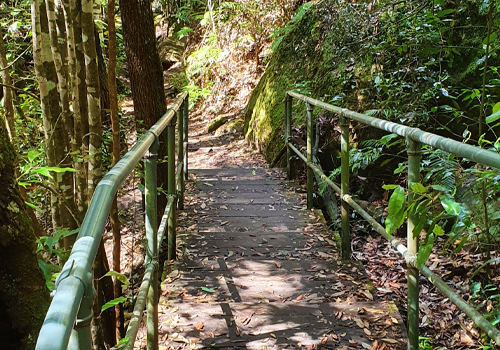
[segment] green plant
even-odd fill
[[[275,39],[271,45],[271,49],[272,51],[276,50],[283,39],[292,29],[294,24],[300,21],[310,8],[313,4],[313,2],[306,2],[299,7],[296,12],[295,16],[285,26],[281,28],[277,28],[273,31],[269,37]]]
[[[52,236],[42,236],[37,241],[37,246],[38,264],[44,275],[48,289],[52,291],[55,289],[55,280],[61,270],[61,266],[57,264],[53,263],[54,259],[65,261],[69,258],[69,251],[63,248],[60,242],[64,239],[78,233],[80,229],[72,230],[64,229],[59,230]]]
[[[388,152],[389,149],[397,147],[402,144],[402,139],[396,134],[388,134],[376,140],[374,139],[363,141],[359,144],[359,148],[354,144],[349,151],[349,165],[352,173],[357,174],[360,170],[364,170],[371,164],[372,164],[382,156],[390,156],[378,166],[383,167],[394,158],[394,155]],[[334,180],[341,174],[341,168],[339,167],[331,172],[329,176],[330,180]],[[320,184],[320,193],[323,193],[326,187],[326,184]],[[371,110],[364,113],[371,115],[379,112],[375,110]]]

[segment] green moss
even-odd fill
[[[427,15],[424,11],[409,19],[406,6],[380,5],[386,7],[374,8],[371,3],[340,3],[332,0],[316,1],[303,16],[286,33],[270,57],[266,71],[252,94],[245,113],[245,133],[247,140],[263,153],[268,161],[272,161],[283,146],[284,100],[286,90],[293,90],[327,102],[361,112],[371,109],[380,109],[387,113],[380,113],[401,123],[400,117],[410,113],[419,117],[412,117],[408,124],[412,126],[435,128],[434,122],[435,118],[442,118],[442,125],[448,124],[452,115],[431,112],[432,107],[440,104],[445,105],[455,103],[444,99],[439,86],[445,86],[451,95],[458,96],[465,84],[472,88],[481,84],[479,68],[475,62],[483,55],[481,51],[484,35],[484,19],[477,9],[465,2],[458,3],[453,25],[448,19],[432,29],[416,29],[414,21],[421,21],[421,28],[428,28],[427,18],[432,18],[432,13],[439,11],[438,6]],[[304,106],[296,102],[293,107],[294,125],[303,127],[305,112]],[[444,32],[448,36],[437,43],[432,35]],[[377,76],[383,80],[382,84],[374,82]],[[461,134],[463,130],[454,130],[455,133]]]

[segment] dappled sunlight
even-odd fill
[[[193,170],[191,174],[193,195],[189,200],[189,212],[182,217],[187,223],[180,222],[184,258],[167,277],[162,286],[160,333],[161,344],[168,349],[222,348],[275,349],[318,346],[338,347],[370,345],[375,339],[398,339],[398,346],[388,343],[387,349],[402,349],[404,344],[399,315],[393,314],[387,304],[373,303],[366,277],[361,267],[353,261],[345,264],[335,262],[337,251],[316,214],[304,210],[304,203],[291,187],[282,180],[283,175],[275,170],[231,168],[222,169]]]

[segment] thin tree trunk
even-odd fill
[[[116,39],[115,16],[115,0],[109,0],[107,9],[108,39],[108,81],[111,125],[112,127],[112,142],[113,166],[121,159],[120,149],[120,129],[118,111],[117,89],[116,82]],[[113,235],[113,270],[120,273],[121,271],[121,237],[120,222],[118,212],[117,197],[115,196],[111,209],[110,218]],[[117,342],[125,336],[123,306],[121,303],[115,306],[116,322],[116,336]],[[114,298],[122,297],[122,289],[121,282],[115,278],[114,283]]]
[[[58,83],[58,78],[52,54],[46,5],[44,1],[32,0],[32,20],[34,52],[35,69],[39,84],[41,105],[45,135],[47,162],[49,166],[60,166],[64,161],[68,154],[68,150],[64,141],[64,128],[60,103],[59,93],[57,89]],[[65,213],[67,209],[55,194],[51,194],[51,205],[53,226],[54,232],[64,227],[62,220],[61,213]],[[62,179],[57,174],[53,174],[56,179],[56,190],[58,193],[61,189],[59,180]]]
[[[82,11],[81,15],[82,37],[87,39],[82,41],[85,54],[86,78],[89,128],[89,157],[88,180],[88,199],[90,199],[96,187],[102,176],[102,131],[100,101],[100,96],[99,73],[97,58],[96,45],[94,33],[93,8],[94,0],[82,0]]]
[[[78,154],[79,162],[77,165],[76,191],[78,212],[82,221],[88,205],[89,197],[87,188],[88,170],[88,157],[89,133],[87,95],[85,61],[85,55],[83,49],[81,21],[81,0],[64,0],[69,2],[72,20],[71,26],[73,34],[74,62],[73,93],[74,125],[74,131],[75,143],[79,150]]]
[[[4,85],[8,85],[3,87],[4,110],[7,129],[10,139],[15,144],[16,137],[14,123],[15,117],[13,101],[13,94],[11,89],[6,86],[12,86],[12,80],[10,76],[10,70],[7,68],[8,64],[7,64],[5,48],[3,38],[3,32],[0,26],[0,67],[2,70],[2,80]]]
[[[57,31],[57,20],[54,0],[45,0],[47,12],[48,24],[52,56],[57,76],[58,88],[62,111],[56,122],[58,125],[63,124],[65,131],[68,131],[68,121],[70,117],[68,86],[68,74],[64,65]],[[73,174],[70,172],[56,173],[57,187],[61,193],[64,200],[74,212],[73,181]],[[56,136],[59,140],[59,145],[64,144],[64,150],[55,150],[61,159],[57,166],[64,167],[72,167],[72,157],[68,156],[71,151],[69,136],[67,132],[62,132]],[[61,228],[75,229],[77,226],[75,221],[65,205],[58,205]],[[64,239],[64,245],[67,250],[72,246],[76,237],[73,235]],[[63,129],[58,126],[58,130]]]

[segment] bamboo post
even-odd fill
[[[188,134],[189,130],[188,129],[189,107],[189,95],[186,95],[185,100],[184,98],[183,119],[183,127],[184,135],[183,139],[184,153],[183,165],[184,169],[183,172],[185,181],[189,180],[188,179]]]
[[[349,220],[349,204],[343,199],[344,195],[349,195],[349,123],[349,119],[341,112],[339,121],[341,132],[341,225],[342,233],[341,240],[342,260],[350,260],[351,250]]]
[[[287,169],[287,176],[288,180],[291,180],[293,176],[292,175],[291,163],[292,151],[287,143],[291,142],[292,118],[292,97],[286,93],[285,102],[285,141],[287,149],[286,155],[287,161],[286,159]]]
[[[175,129],[176,119],[175,116],[167,127],[167,144],[168,166],[168,176],[167,193],[174,197],[174,204],[170,215],[168,221],[168,259],[172,260],[176,259],[176,202],[176,182],[175,159]]]
[[[413,210],[408,214],[407,231],[407,241],[408,249],[406,257],[407,264],[408,302],[408,350],[419,350],[419,271],[414,265],[417,256],[418,248],[418,235],[413,235],[413,230],[415,226],[415,215]],[[416,201],[417,196],[412,190],[412,185],[416,183],[420,182],[420,156],[421,143],[415,141],[406,136],[408,160],[408,204],[409,206]]]
[[[146,260],[146,265],[151,264],[157,264],[158,255],[157,232],[158,225],[157,222],[157,164],[159,143],[157,137],[145,157],[144,161],[145,177],[145,212],[146,234],[147,243]],[[147,298],[147,350],[158,350],[158,287],[157,283],[158,279],[158,269],[155,267],[152,277],[152,281],[149,287]]]
[[[178,127],[178,132],[177,143],[178,149],[177,154],[178,164],[181,165],[178,161],[183,161],[184,157],[184,144],[183,140],[184,136],[184,107],[185,101],[177,113]],[[184,174],[181,174],[179,179],[180,183],[179,182],[178,203],[178,209],[183,211],[184,207],[184,199],[185,181]],[[184,171],[184,166],[182,163],[182,168],[181,172]]]
[[[93,308],[93,303],[94,289],[91,283],[90,285],[87,285],[80,306],[74,328],[74,330],[71,334],[71,338],[69,343],[68,348],[74,350],[92,350],[91,322],[94,315],[92,308]]]
[[[312,169],[308,165],[312,163],[312,153],[313,133],[312,114],[313,110],[313,106],[306,101],[307,115],[306,121],[307,125],[307,148],[306,150],[308,167],[307,165],[307,209],[311,209],[313,206],[313,184],[314,178]]]

